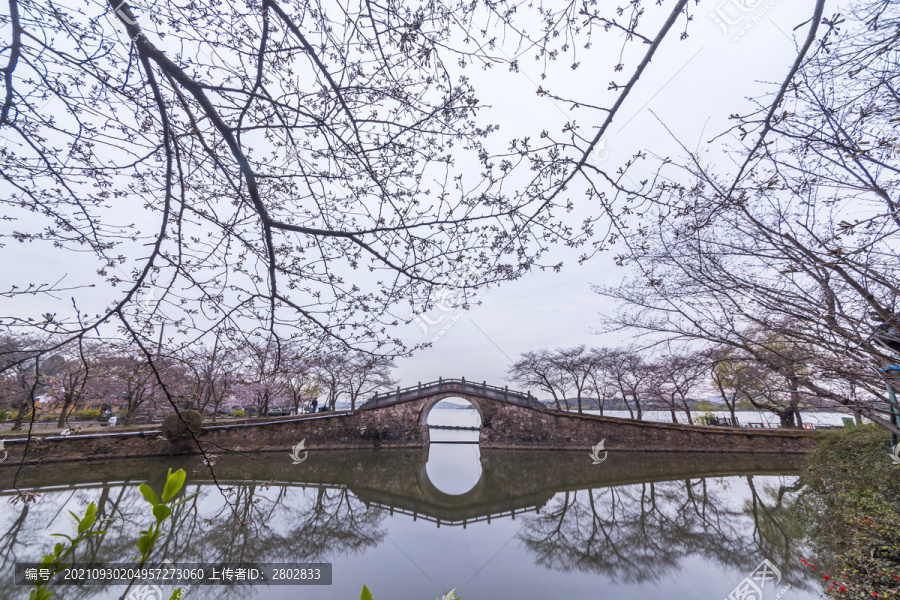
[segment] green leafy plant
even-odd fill
[[[373,597],[371,593],[365,585],[364,585],[362,589],[360,600],[373,600]]]
[[[174,473],[169,469],[161,500],[148,484],[141,484],[139,489],[144,498],[151,504],[155,521],[145,530],[141,530],[141,536],[138,541],[138,549],[141,554],[140,567],[145,564],[162,533],[162,523],[170,517],[173,508],[186,502],[197,496],[199,492],[187,496],[177,501],[173,500],[183,486],[186,476],[185,470],[180,469]]]
[[[853,600],[860,598],[900,598],[900,474],[889,453],[889,435],[877,425],[862,425],[849,428],[839,428],[816,434],[817,447],[807,458],[807,464],[801,478],[803,488],[796,506],[798,519],[805,527],[813,549],[818,558],[815,562],[805,559],[800,562],[822,579],[825,597]]]
[[[83,517],[79,517],[71,511],[68,512],[77,523],[77,528],[75,537],[59,533],[51,534],[52,536],[66,538],[68,543],[59,542],[55,544],[53,552],[44,556],[39,568],[49,570],[50,577],[64,570],[70,563],[67,559],[73,554],[80,543],[89,537],[97,535],[105,535],[107,531],[92,531],[92,527],[97,523],[96,514],[96,506],[92,501],[87,508]],[[29,600],[46,600],[52,597],[53,593],[47,586],[47,582],[37,582],[29,594]]]
[[[151,510],[154,521],[146,530],[142,530],[138,543],[138,549],[140,553],[140,567],[144,566],[162,534],[162,524],[172,515],[172,509],[195,498],[200,492],[194,493],[176,501],[176,497],[183,487],[186,477],[185,471],[180,469],[174,473],[169,469],[164,487],[160,498],[148,484],[140,484],[139,491],[151,506]],[[107,531],[92,531],[92,527],[97,523],[96,514],[96,506],[93,502],[87,507],[84,517],[79,517],[70,511],[69,513],[77,523],[77,532],[75,537],[57,533],[50,535],[67,538],[69,544],[57,543],[52,553],[44,556],[40,568],[49,570],[50,576],[48,580],[71,564],[67,559],[84,539],[96,535],[105,535]],[[29,600],[47,600],[54,594],[47,587],[47,581],[36,583],[29,596]],[[179,587],[172,594],[169,600],[181,600],[182,591]]]

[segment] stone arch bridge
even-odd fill
[[[468,381],[464,378],[458,379],[441,379],[435,382],[426,383],[384,394],[376,395],[359,407],[360,411],[385,409],[403,404],[413,403],[412,408],[418,412],[416,422],[418,426],[425,427],[431,410],[440,401],[450,398],[459,398],[469,401],[478,412],[484,427],[490,427],[496,408],[495,404],[500,405],[507,404],[541,411],[545,408],[530,392],[524,393],[489,385],[485,382],[479,383]]]
[[[351,414],[369,423],[363,433],[387,446],[423,445],[429,443],[427,419],[432,408],[440,401],[449,398],[459,398],[469,401],[479,413],[482,424],[478,443],[485,448],[589,450],[601,440],[606,440],[605,450],[716,452],[779,452],[798,453],[808,451],[812,446],[810,434],[801,430],[751,430],[744,428],[659,423],[568,413],[549,409],[528,393],[460,379],[442,379],[374,396]]]
[[[548,409],[529,394],[460,379],[440,380],[374,396],[356,410],[266,419],[261,421],[205,426],[196,439],[208,451],[287,451],[303,440],[308,451],[362,448],[421,448],[430,443],[427,415],[440,400],[453,397],[470,401],[482,417],[478,444],[483,448],[534,450],[576,450],[588,454],[596,444],[605,440],[605,451],[741,453],[802,453],[813,449],[812,432],[791,429],[769,430],[647,422],[628,419],[574,414]],[[48,437],[27,446],[25,439],[4,438],[8,459],[0,467],[17,464],[22,460],[32,463],[111,457],[166,456],[197,453],[196,444],[172,442],[160,436],[158,430]]]

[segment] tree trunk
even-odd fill
[[[22,429],[23,421],[26,413],[25,412],[29,405],[29,400],[31,400],[31,404],[32,412],[34,409],[34,402],[31,393],[32,388],[27,383],[24,373],[21,373],[18,378],[23,392],[23,397],[19,404],[17,414],[12,429],[14,430],[18,430]],[[36,371],[35,376],[38,377],[37,368],[37,358],[35,362]]]
[[[28,407],[28,399],[26,398],[20,402],[15,420],[13,425],[12,430],[18,430],[22,429],[22,426],[27,407]]]
[[[796,410],[791,409],[783,411],[777,411],[776,414],[780,417],[781,426],[784,428],[796,428],[795,415]]]
[[[688,424],[694,424],[692,417],[691,411],[688,404],[686,400],[683,400],[683,403],[688,422]]]
[[[67,394],[64,401],[57,424],[57,428],[61,428],[65,425],[67,414],[75,399]]]
[[[732,425],[737,426],[738,424],[738,420],[736,416],[735,406],[736,404],[736,398],[730,403],[726,402],[726,406],[727,406],[731,415],[732,421]]]

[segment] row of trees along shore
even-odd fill
[[[394,388],[398,382],[390,376],[394,364],[387,358],[343,351],[313,352],[297,344],[269,338],[237,344],[218,337],[211,346],[180,348],[160,346],[150,360],[136,349],[119,340],[83,339],[57,347],[41,361],[20,359],[38,348],[57,345],[56,338],[37,339],[31,336],[3,335],[0,340],[0,367],[0,408],[14,418],[14,429],[21,428],[35,406],[58,415],[57,425],[62,428],[69,417],[78,411],[106,404],[119,411],[125,425],[134,422],[139,416],[170,412],[172,401],[182,409],[194,409],[210,413],[215,421],[217,412],[250,409],[260,416],[276,409],[296,412],[309,406],[313,398],[323,397],[323,403],[333,410],[337,401],[348,401],[352,408],[376,391]]]
[[[173,397],[161,373],[189,360],[153,350],[161,327],[169,326],[198,353],[229,332],[317,349],[325,344],[391,357],[412,353],[394,328],[435,305],[436,294],[451,281],[463,307],[486,285],[514,280],[538,269],[563,269],[551,248],[577,248],[579,262],[613,251],[626,278],[599,282],[595,291],[618,302],[619,311],[603,317],[603,330],[647,333],[650,339],[723,348],[793,398],[814,397],[849,409],[900,435],[885,388],[898,357],[871,337],[877,326],[900,342],[900,284],[897,277],[900,175],[899,2],[858,0],[830,17],[816,0],[793,30],[795,47],[751,100],[727,108],[731,125],[716,124],[711,140],[682,139],[654,112],[671,146],[637,149],[630,159],[599,161],[607,136],[622,128],[637,95],[659,89],[656,66],[701,26],[688,0],[617,5],[445,3],[414,8],[402,3],[282,2],[184,7],[169,0],[148,7],[114,2],[79,5],[12,2],[0,113],[3,224],[0,263],[11,266],[0,290],[0,328],[55,342],[29,346],[0,365],[2,376],[26,390],[25,372],[77,347],[80,355],[93,337],[115,338],[148,368],[164,396]],[[490,70],[500,89],[531,60],[541,77],[534,95],[561,110],[535,110],[531,119],[490,111],[481,70]],[[584,67],[605,86],[578,87]],[[668,104],[691,107],[697,87],[684,85],[691,95]],[[796,422],[789,403],[782,419]]]
[[[722,346],[680,351],[669,349],[653,352],[642,351],[633,347],[621,348],[593,347],[580,346],[524,352],[508,369],[510,381],[549,394],[558,410],[573,410],[582,413],[585,407],[599,409],[601,416],[603,411],[624,406],[632,418],[643,420],[645,411],[669,411],[673,423],[677,421],[676,412],[684,412],[688,423],[694,423],[695,415],[692,411],[698,399],[714,395],[721,398],[734,423],[739,423],[735,411],[747,408],[772,412],[778,416],[783,427],[803,426],[801,408],[834,408],[835,404],[795,386],[790,374],[774,369],[750,355]],[[878,398],[869,398],[869,402],[876,403]]]

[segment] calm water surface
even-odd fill
[[[72,532],[66,509],[79,513],[93,500],[104,517],[113,517],[108,535],[94,538],[79,561],[126,561],[135,556],[138,532],[148,524],[146,505],[136,486],[145,481],[160,490],[167,467],[183,467],[190,473],[186,489],[201,496],[177,509],[178,530],[162,540],[156,558],[182,562],[332,562],[333,585],[326,587],[203,587],[191,589],[187,598],[357,599],[364,583],[378,600],[430,600],[453,587],[464,599],[622,599],[649,598],[721,600],[766,557],[782,572],[782,583],[764,588],[763,600],[769,600],[789,584],[781,599],[819,599],[818,586],[800,567],[800,558],[809,558],[789,511],[800,461],[788,456],[748,455],[701,455],[610,452],[606,461],[594,466],[587,452],[540,452],[481,450],[474,444],[432,444],[427,450],[317,451],[313,448],[304,464],[294,465],[287,452],[241,457],[220,457],[215,467],[219,488],[198,458],[101,461],[54,465],[22,471],[20,487],[41,493],[40,502],[30,505],[2,503],[0,522],[2,541],[0,598],[27,598],[27,589],[10,585],[13,563],[38,560],[52,545],[51,532]],[[125,587],[57,588],[55,599],[119,598]],[[477,425],[476,411],[436,409],[429,422],[459,425]],[[470,439],[478,433],[432,430],[432,440]],[[0,486],[8,498],[13,468],[0,469]]]

